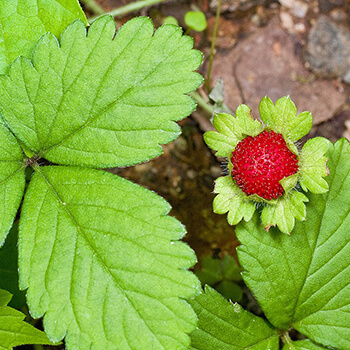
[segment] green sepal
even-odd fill
[[[282,134],[292,142],[295,142],[307,134],[310,130],[312,126],[312,114],[308,110],[297,115],[297,110],[295,105],[288,95],[277,100],[275,106],[268,96],[265,96],[261,101],[259,105],[259,110],[260,116],[265,125],[273,129],[274,131]]]
[[[290,192],[297,184],[299,178],[299,174],[297,173],[290,176],[286,177],[279,181],[283,188],[285,192],[286,193]]]
[[[328,169],[326,165],[327,159],[325,155],[329,147],[330,141],[322,137],[318,137],[308,140],[303,147],[300,154],[300,161],[301,165],[300,170],[300,184],[304,191],[309,191],[316,194],[320,193],[324,193],[328,191],[328,184],[323,177],[328,176]]]
[[[240,189],[234,182],[231,175],[226,176],[218,178],[215,183],[214,193],[218,194],[215,198],[213,204],[213,209],[215,213],[220,214],[224,214],[228,212],[227,220],[230,225],[236,225],[243,219],[246,221],[250,221],[255,211],[255,206],[253,202],[248,199],[247,195],[243,193]]]
[[[232,115],[224,113],[218,114],[214,116],[213,125],[217,131],[209,131],[204,134],[204,139],[209,147],[216,151],[216,155],[220,157],[229,157],[231,152],[232,152],[240,141],[247,135],[254,136],[258,135],[262,130],[262,125],[258,120],[254,120],[251,115],[251,111],[249,107],[242,104],[236,109],[236,117]]]
[[[295,223],[295,219],[301,220],[305,220],[306,216],[306,208],[304,202],[308,202],[308,198],[300,192],[294,190],[289,193],[286,193],[278,200],[276,205],[269,205],[264,207],[261,214],[261,220],[264,228],[268,231],[271,226],[278,226],[280,230],[284,233],[290,234],[294,227]]]

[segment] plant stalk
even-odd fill
[[[214,107],[209,104],[208,103],[201,95],[196,92],[192,92],[190,95],[197,103],[199,107],[206,111],[211,117],[214,113]]]
[[[215,46],[219,22],[221,10],[222,0],[218,0],[218,4],[216,14],[216,16],[214,28],[213,35],[210,52],[209,65],[207,74],[207,78],[205,84],[206,89],[209,94],[210,90],[210,83],[211,73],[214,55]]]
[[[129,4],[124,6],[122,6],[111,11],[106,13],[114,17],[115,17],[139,10],[145,7],[151,6],[165,1],[167,0],[141,0]],[[90,22],[94,21],[97,17],[93,17],[89,19]]]
[[[103,15],[105,12],[105,10],[99,5],[94,1],[96,0],[81,0],[82,3],[90,10],[97,15]]]

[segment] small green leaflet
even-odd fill
[[[291,142],[295,142],[307,134],[311,129],[313,120],[311,112],[306,111],[297,115],[297,110],[295,105],[288,95],[277,100],[275,106],[268,96],[265,96],[261,101],[259,105],[259,111],[261,118],[265,125],[286,136]]]
[[[45,333],[35,328],[31,325],[23,321],[26,315],[14,309],[7,306],[8,303],[11,299],[11,294],[4,290],[0,289],[0,350],[11,350],[13,347],[28,344],[54,344],[46,337]]]
[[[199,323],[198,327],[191,335],[192,340],[191,349],[196,350],[240,350],[244,349],[265,350],[267,349],[274,350],[279,350],[279,337],[276,331],[264,320],[246,311],[238,304],[232,304],[225,299],[213,289],[206,285],[205,291],[190,302],[199,319]]]
[[[308,215],[305,221],[296,223],[293,233],[289,236],[280,234],[274,227],[267,234],[259,224],[259,219],[256,214],[251,222],[242,224],[236,227],[236,234],[242,244],[238,249],[239,261],[244,269],[243,278],[253,292],[269,321],[278,329],[288,329],[292,326],[318,344],[343,349],[350,349],[350,237],[349,233],[350,219],[349,209],[350,193],[350,147],[347,140],[342,139],[328,150],[328,163],[330,174],[327,178],[330,192],[320,195],[309,194]]]
[[[87,24],[86,18],[77,0],[5,0],[0,2],[0,73],[3,74],[7,72],[8,67],[14,59],[21,55],[30,58],[33,49],[38,39],[47,32],[51,32],[58,37],[71,21],[79,18]]]
[[[23,196],[25,184],[25,168],[23,159],[24,157],[20,146],[15,138],[9,131],[7,128],[0,124],[0,204],[0,247],[2,246],[7,235],[12,225]]]
[[[162,26],[154,32],[153,24],[149,18],[141,17],[133,19],[126,24],[115,34],[115,22],[111,16],[103,16],[96,20],[87,31],[83,22],[78,20],[69,25],[61,37],[60,44],[52,34],[44,35],[35,48],[33,55],[33,64],[25,58],[21,57],[12,64],[8,74],[0,79],[0,109],[5,121],[18,138],[33,152],[55,163],[69,165],[81,165],[101,168],[131,165],[148,160],[161,154],[163,149],[160,145],[174,140],[180,134],[180,127],[174,122],[189,115],[195,109],[195,102],[186,94],[197,88],[202,83],[202,77],[195,72],[202,60],[201,52],[192,49],[194,40],[187,36],[183,36],[180,27],[169,25]]]
[[[171,208],[166,201],[154,193],[115,175],[102,171],[87,168],[52,166],[46,166],[35,171],[24,199],[20,223],[19,246],[20,287],[27,290],[27,299],[31,314],[35,317],[44,316],[44,328],[49,337],[55,341],[61,340],[65,335],[68,349],[135,349],[172,350],[187,349],[190,341],[188,334],[196,327],[196,317],[192,309],[183,299],[192,297],[198,293],[200,285],[194,274],[186,270],[196,263],[195,253],[184,243],[178,241],[185,233],[184,227],[174,218],[166,215]]]

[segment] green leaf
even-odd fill
[[[216,291],[217,291],[227,299],[228,299],[234,302],[239,302],[242,300],[243,294],[242,288],[237,284],[233,282],[226,280],[225,280],[221,282],[215,287]]]
[[[12,297],[11,293],[5,290],[0,289],[0,307],[3,307],[7,305],[10,301]]]
[[[31,314],[36,318],[44,315],[44,328],[51,339],[58,341],[65,336],[68,349],[114,349],[117,343],[119,349],[186,349],[189,345],[189,334],[196,326],[196,317],[190,307],[183,299],[192,297],[198,293],[200,286],[196,277],[186,269],[194,265],[196,261],[194,253],[185,243],[176,241],[185,235],[184,227],[174,218],[166,215],[170,209],[169,204],[154,193],[115,175],[102,171],[83,168],[52,166],[36,169],[25,196],[20,222],[19,245],[20,288],[27,289],[27,299]]]
[[[255,136],[261,131],[261,123],[257,120],[252,119],[251,115],[251,111],[249,107],[245,105],[240,105],[236,111],[236,117],[229,114],[218,114],[214,116],[213,124],[217,131],[209,131],[204,134],[204,139],[209,147],[216,151],[216,155],[220,157],[230,157],[231,152],[235,149],[236,145],[240,142],[242,138],[248,135]]]
[[[228,280],[236,281],[240,281],[242,280],[241,273],[242,269],[241,268],[236,261],[232,256],[225,254],[221,262],[222,266],[222,269],[223,277]]]
[[[211,256],[204,256],[200,261],[201,265],[201,269],[197,271],[196,272],[197,277],[199,278],[202,284],[203,285],[208,284],[212,286],[221,281],[223,277],[222,274],[222,264],[221,260],[216,258],[212,258]]]
[[[188,11],[185,15],[184,19],[185,23],[189,28],[194,30],[198,32],[201,32],[205,30],[207,26],[207,23],[206,18],[204,13],[200,11]]]
[[[0,290],[0,350],[11,350],[13,347],[28,344],[53,344],[47,337],[44,332],[40,331],[24,321],[25,315],[18,311],[7,306],[6,305],[11,298],[11,294],[4,290]]]
[[[4,245],[0,251],[0,289],[5,289],[10,292],[13,296],[9,305],[19,310],[26,305],[25,297],[24,293],[19,290],[18,283],[18,254],[17,250],[18,230],[18,226],[16,222],[9,233],[7,237]],[[9,302],[8,300],[6,304]],[[0,305],[5,306],[1,304],[1,302]]]
[[[210,287],[206,286],[205,293],[201,294],[194,299],[190,301],[191,304],[198,316],[199,320],[199,326],[192,334],[192,349],[203,350],[240,350],[245,349],[264,350],[268,349],[273,350],[278,350],[279,338],[275,330],[264,320],[246,311],[238,304],[232,304]]]
[[[71,21],[80,18],[87,26],[87,20],[77,0],[13,0],[9,1],[0,1],[0,20],[1,24],[0,31],[0,73],[3,74],[7,72],[8,67],[14,59],[21,55],[30,58],[34,47],[38,39],[47,32],[51,32],[58,37]]]
[[[4,241],[12,225],[23,196],[25,184],[24,157],[18,142],[5,126],[0,125],[0,218],[0,248],[4,243]]]
[[[230,225],[236,225],[243,219],[248,222],[252,217],[255,211],[255,206],[254,202],[248,200],[247,197],[239,188],[234,182],[231,175],[226,176],[218,178],[215,183],[215,187],[214,191],[217,195],[214,200],[213,205],[213,209],[215,213],[220,214],[224,214],[228,212],[227,220]]]
[[[297,341],[290,343],[292,344],[287,344],[287,343],[284,345],[282,350],[320,350],[324,349],[325,350],[326,348],[320,345],[318,345],[309,340],[303,340],[301,341]]]
[[[327,158],[325,155],[327,151],[331,141],[321,137],[317,137],[309,140],[304,145],[300,154],[300,163],[302,164],[300,174],[300,184],[305,191],[309,190],[313,193],[323,193],[328,191],[328,185],[327,181],[323,177],[328,176],[328,170],[326,166]]]
[[[309,194],[308,215],[305,221],[296,223],[292,236],[282,235],[272,228],[268,234],[261,228],[258,215],[254,216],[251,222],[242,224],[236,227],[236,234],[242,244],[238,249],[239,261],[244,269],[243,278],[254,294],[269,321],[278,329],[295,328],[315,342],[323,345],[343,349],[350,348],[350,237],[349,233],[350,217],[349,205],[350,199],[350,147],[348,141],[341,139],[328,151],[330,174],[327,178],[330,192],[320,195]]]
[[[44,35],[37,45],[33,54],[33,64],[24,58],[20,58],[12,64],[8,77],[2,77],[0,81],[0,110],[11,129],[22,142],[35,153],[55,163],[96,167],[124,166],[138,163],[160,155],[163,149],[160,145],[174,140],[180,134],[180,128],[174,121],[179,120],[189,115],[195,109],[195,102],[186,94],[197,88],[202,83],[202,77],[193,71],[201,64],[202,56],[199,51],[192,50],[193,40],[187,36],[182,36],[181,28],[171,25],[162,26],[155,32],[150,18],[141,17],[133,19],[126,24],[115,34],[115,22],[111,16],[102,16],[91,25],[87,34],[84,23],[78,20],[69,25],[61,37],[60,45],[55,37],[51,34]]]
[[[292,232],[295,224],[295,218],[302,221],[306,219],[306,208],[304,202],[308,202],[308,198],[303,194],[296,191],[292,191],[292,192],[284,194],[284,196],[279,199],[275,205],[268,205],[263,208],[261,215],[261,220],[264,228],[268,231],[271,226],[277,226],[283,232],[288,234]]]
[[[260,116],[265,125],[286,136],[291,142],[295,142],[307,134],[311,129],[313,120],[310,112],[306,111],[301,113],[297,116],[297,110],[295,105],[288,95],[277,100],[275,106],[269,97],[265,96],[261,101],[259,107]]]
[[[202,257],[200,261],[201,267],[196,273],[203,285],[206,284],[213,285],[219,282],[224,279],[235,281],[241,281],[242,279],[240,274],[241,270],[240,266],[237,263],[232,256],[225,254],[222,259],[214,258],[210,256],[206,256]]]

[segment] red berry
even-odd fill
[[[286,177],[293,175],[298,171],[298,160],[296,155],[290,151],[282,135],[273,131],[264,131],[255,137],[248,136],[239,142],[232,154],[231,162],[233,166],[232,173],[233,178],[242,191],[249,195],[256,194],[267,200],[276,199],[283,194],[284,190],[279,181]]]

